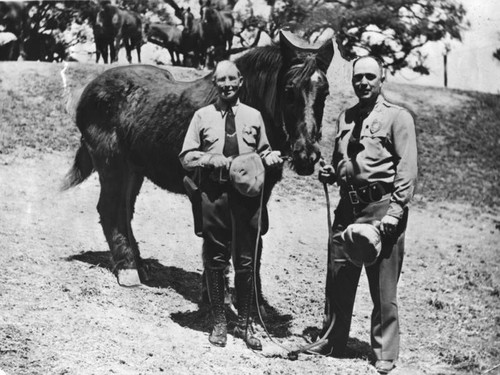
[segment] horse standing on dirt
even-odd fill
[[[76,110],[76,123],[82,135],[82,141],[62,189],[67,189],[84,181],[94,170],[98,171],[101,188],[97,209],[99,213],[102,227],[110,249],[113,267],[120,285],[130,286],[140,284],[139,275],[146,275],[136,239],[133,234],[131,223],[136,199],[145,177],[162,188],[172,192],[185,194],[183,179],[185,173],[178,158],[189,123],[196,110],[215,101],[216,91],[212,81],[213,73],[193,82],[176,82],[168,71],[152,66],[137,65],[109,69],[89,83],[83,92]],[[259,110],[265,122],[266,132],[272,148],[290,156],[292,168],[300,175],[311,175],[320,156],[319,144],[324,105],[328,90],[326,71],[333,56],[333,45],[330,41],[321,46],[299,46],[293,34],[282,32],[279,46],[260,47],[250,51],[235,61],[245,79],[240,97],[241,101]],[[267,170],[264,191],[264,209],[273,187],[281,178],[282,169],[276,171]]]
[[[154,23],[150,25],[146,25],[145,31],[146,29],[147,40],[152,43],[156,44],[168,50],[171,57],[171,61],[172,65],[181,65],[181,60],[180,56],[182,48],[182,31],[176,25],[158,23]]]
[[[96,62],[98,62],[101,54],[105,63],[107,63],[108,50],[109,48],[111,62],[117,62],[120,48],[122,43],[124,44],[128,62],[132,62],[131,50],[136,49],[137,53],[138,62],[141,63],[141,47],[143,43],[143,30],[141,17],[137,13],[130,11],[121,9],[109,4],[105,4],[97,14],[93,29],[96,48]]]
[[[233,30],[234,24],[234,19],[230,11],[221,11],[207,1],[206,5],[201,8],[201,22],[203,31],[202,46],[206,54],[206,58],[205,65],[212,67],[214,63],[228,58],[232,46],[232,42],[234,34]]]

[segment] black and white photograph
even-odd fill
[[[500,375],[500,1],[491,0],[30,0],[0,2],[0,354],[0,375],[137,375],[176,374],[313,375]]]

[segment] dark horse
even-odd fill
[[[228,58],[232,46],[232,42],[234,34],[233,30],[234,24],[234,19],[230,11],[220,11],[208,1],[201,9],[201,22],[203,31],[202,46],[206,54],[205,66],[211,67],[214,63],[222,60]]]
[[[205,54],[202,46],[203,32],[200,19],[196,19],[191,11],[190,7],[179,10],[183,26],[181,43],[182,49],[181,49],[184,56],[184,66],[192,66],[198,68],[204,59]]]
[[[177,26],[170,24],[155,23],[151,24],[147,24],[145,29],[148,41],[167,49],[171,57],[171,61],[172,65],[181,65],[180,55],[182,52],[182,31]]]
[[[182,181],[185,173],[178,159],[186,131],[195,110],[214,101],[216,96],[211,74],[192,82],[176,82],[168,71],[152,66],[136,65],[109,69],[89,83],[83,92],[76,109],[76,123],[82,134],[82,140],[71,169],[68,173],[63,190],[76,185],[86,179],[94,170],[98,171],[101,187],[97,208],[104,233],[110,248],[113,265],[120,285],[135,285],[140,282],[137,270],[143,267],[138,247],[131,225],[135,202],[145,177],[164,189],[178,193],[185,193]],[[263,116],[271,146],[290,156],[293,169],[300,175],[312,174],[320,156],[319,143],[325,98],[328,94],[328,84],[325,73],[333,57],[333,45],[330,41],[321,46],[297,48],[292,41],[293,34],[281,34],[280,46],[261,47],[250,51],[235,61],[246,79],[241,94],[241,101],[258,109]],[[269,199],[272,187],[281,177],[281,171],[266,175],[265,202]]]
[[[128,63],[132,62],[131,50],[136,49],[137,52],[138,62],[141,62],[141,47],[143,43],[143,34],[141,17],[136,13],[131,11],[120,9],[110,4],[105,3],[97,14],[93,27],[94,37],[96,48],[96,62],[98,62],[101,54],[105,63],[107,63],[108,51],[109,50],[111,62],[118,62],[118,55],[122,43],[124,44],[126,51]]]

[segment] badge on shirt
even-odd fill
[[[371,125],[370,130],[371,134],[373,134],[377,132],[381,129],[381,123],[379,121],[375,120]]]

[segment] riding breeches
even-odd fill
[[[203,222],[203,259],[206,268],[217,269],[223,269],[229,264],[229,260],[233,257],[233,265],[236,272],[252,270],[259,223],[260,199],[243,196],[228,184],[221,185],[216,182],[211,182],[203,185],[201,197]]]
[[[325,333],[333,320],[333,328],[328,338],[329,343],[332,347],[332,354],[338,356],[343,354],[348,340],[355,297],[361,273],[361,269],[348,261],[343,254],[343,244],[342,233],[349,224],[356,223],[370,222],[381,219],[387,211],[389,205],[388,201],[372,203],[358,210],[354,209],[349,201],[341,200],[335,212],[335,218],[328,259],[324,329]],[[397,297],[397,284],[401,271],[404,253],[404,238],[408,213],[406,212],[398,227],[397,234],[392,238],[382,238],[382,250],[378,260],[375,264],[366,268],[370,292],[373,304],[373,308],[371,316],[371,345],[377,360],[394,360],[398,358],[399,352],[399,323]]]

